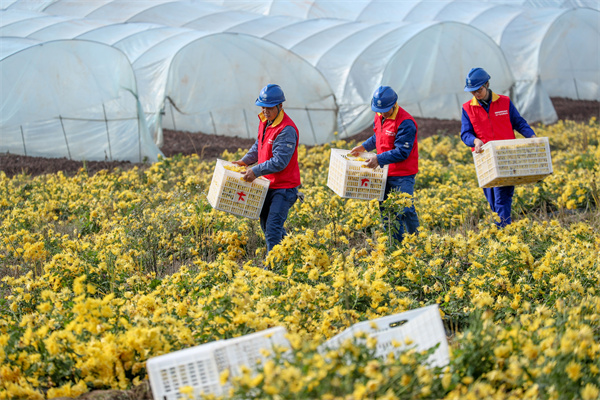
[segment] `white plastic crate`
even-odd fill
[[[259,219],[261,210],[266,196],[270,181],[262,177],[257,178],[251,183],[241,180],[242,174],[237,172],[226,169],[225,166],[236,166],[235,164],[223,160],[217,159],[217,161],[207,197],[209,204],[216,209],[252,219]]]
[[[291,349],[289,342],[285,336],[288,332],[282,327],[277,327],[236,338],[212,342],[152,358],[147,361],[146,365],[154,400],[181,400],[190,398],[185,394],[181,393],[181,388],[190,386],[193,390],[193,399],[200,399],[204,395],[211,394],[217,396],[227,395],[231,384],[220,385],[220,375],[224,370],[229,369],[231,377],[241,375],[241,367],[245,366],[253,370],[262,362],[273,355],[275,346]],[[267,356],[262,354],[261,349],[267,350],[271,354]]]
[[[480,187],[485,188],[504,186],[510,186],[537,182],[554,172],[553,171],[548,138],[544,137],[537,138],[491,141],[485,144],[482,153],[473,153],[476,171]]]
[[[378,166],[374,169],[365,167],[365,161],[357,161],[356,158],[367,158],[375,155],[371,153],[361,153],[356,157],[348,156],[350,150],[338,149],[331,149],[330,161],[327,186],[335,192],[339,197],[367,200],[377,199],[383,201],[388,171],[388,164],[382,168]]]
[[[357,323],[322,344],[321,350],[339,348],[344,341],[353,338],[359,331],[377,339],[376,356],[383,357],[392,352],[397,353],[407,348],[414,347],[418,351],[423,351],[433,347],[439,343],[438,347],[428,360],[432,365],[442,367],[449,363],[449,349],[446,334],[437,304],[425,307],[368,321]],[[402,344],[396,348],[393,344],[394,341]],[[405,343],[408,338],[412,341],[411,345]]]
[[[276,346],[280,350],[284,349],[291,350],[291,345],[286,337],[287,332],[285,328],[281,327],[277,327],[227,340],[225,345],[215,348],[214,352],[218,368],[221,371],[226,368],[230,368],[231,376],[236,376],[241,375],[241,366],[246,366],[253,370],[260,363],[273,356]],[[266,349],[269,355],[263,354]]]

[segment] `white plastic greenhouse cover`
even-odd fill
[[[546,7],[567,8],[591,8],[596,10],[600,10],[600,2],[597,0],[487,0],[492,3],[512,5],[520,5],[525,7],[540,8]]]
[[[459,0],[406,0],[394,2],[379,0],[357,0],[350,2],[340,2],[328,0],[258,0],[253,2],[221,0],[213,0],[213,3],[225,5],[230,8],[250,11],[267,15],[298,15],[304,18],[315,18],[332,17],[360,21],[429,21],[433,20],[462,22],[479,29],[492,37],[505,53],[516,81],[513,100],[520,111],[530,122],[539,121],[550,123],[556,121],[557,116],[549,96],[586,100],[600,100],[600,25],[599,2],[592,0],[492,0],[488,2]],[[551,5],[564,7],[560,9],[540,8]],[[473,61],[472,65],[487,68],[487,64],[478,64]],[[492,73],[492,87],[496,87],[495,77]],[[466,45],[472,45],[466,40]]]
[[[516,80],[514,95],[515,103],[520,112],[529,120],[550,123],[558,119],[549,97],[561,97],[582,100],[600,100],[600,13],[590,9],[558,9],[554,8],[536,9],[524,9],[503,5],[475,4],[453,1],[432,15],[436,20],[451,20],[465,22],[488,33],[501,47],[506,56]],[[423,5],[413,9],[407,18],[417,15],[416,19],[430,11]],[[492,86],[496,84],[492,74]]]
[[[335,94],[340,110],[338,122],[343,137],[352,135],[369,127],[372,122],[370,99],[375,88],[382,84],[392,85],[398,91],[400,104],[415,116],[441,118],[456,118],[462,103],[470,98],[463,91],[460,83],[472,60],[489,63],[489,68],[498,79],[497,90],[503,93],[510,90],[513,80],[502,53],[496,44],[481,32],[464,24],[431,22],[418,24],[400,23],[379,24],[350,22],[337,19],[304,20],[290,17],[266,17],[245,12],[237,12],[201,2],[174,2],[160,1],[150,6],[145,2],[103,1],[78,4],[77,9],[69,11],[69,1],[56,1],[43,11],[55,14],[70,14],[98,18],[119,18],[124,21],[164,22],[170,25],[200,29],[205,28],[247,34],[266,39],[294,52],[316,67],[325,77]],[[461,45],[466,36],[474,44],[469,47]]]
[[[273,43],[252,36],[234,33],[219,33],[140,22],[118,23],[97,18],[113,15],[121,19],[137,14],[141,2],[90,1],[86,2],[54,2],[43,10],[66,15],[86,15],[85,19],[31,13],[19,23],[14,22],[2,30],[14,36],[41,38],[56,37],[82,38],[109,44],[120,49],[129,57],[137,77],[141,103],[147,116],[149,126],[153,127],[157,143],[162,142],[162,126],[169,129],[251,138],[256,138],[259,108],[253,104],[262,87],[269,83],[278,83],[284,90],[287,100],[284,107],[300,129],[300,142],[312,145],[326,143],[335,139],[337,108],[332,91],[324,77],[311,65],[295,54]],[[25,6],[24,2],[18,2],[5,12],[25,13],[14,9]],[[44,28],[31,29],[32,25],[44,25]]]
[[[318,19],[306,20],[281,26],[281,20],[271,19],[271,24],[259,24],[247,23],[229,29],[257,35],[276,42],[302,56],[314,65],[325,75],[333,89],[340,106],[340,125],[347,136],[359,132],[372,124],[373,114],[370,107],[370,102],[374,89],[382,84],[392,86],[398,93],[400,105],[416,117],[448,119],[454,118],[462,103],[468,99],[461,86],[455,84],[472,58],[482,62],[494,60],[492,68],[502,82],[502,91],[508,91],[513,84],[513,80],[500,49],[484,34],[463,24],[451,23],[386,23],[382,24],[351,22],[334,19]],[[460,45],[456,38],[467,36],[477,45],[469,49]]]
[[[414,116],[426,118],[453,119],[459,111],[462,103],[469,98],[459,83],[472,60],[488,63],[499,80],[499,91],[508,92],[513,84],[513,79],[508,66],[500,49],[489,37],[477,30],[466,25],[452,22],[408,23],[369,23],[351,22],[335,19],[315,19],[289,23],[282,26],[282,19],[271,19],[262,24],[246,23],[228,29],[255,35],[276,42],[298,54],[317,67],[327,79],[335,93],[340,109],[339,123],[345,136],[350,136],[372,125],[373,114],[369,105],[374,91],[379,85],[389,85],[397,91],[399,104]],[[474,45],[470,47],[462,46],[462,40],[467,36]]]
[[[123,53],[109,46],[93,42],[77,40],[62,40],[43,42],[37,40],[11,37],[0,37],[1,104],[0,109],[0,152],[57,158],[62,157],[77,160],[127,160],[133,162],[156,161],[160,151],[150,137],[136,98],[136,85],[132,67]]]
[[[436,9],[445,7],[448,3],[459,2],[469,6],[485,4],[492,5],[499,5],[518,6],[534,8],[581,8],[600,9],[600,1],[596,0],[400,0],[396,1],[384,0],[355,0],[349,1],[327,0],[190,0],[194,2],[208,2],[236,10],[241,10],[264,15],[294,16],[305,19],[320,18],[336,18],[361,21],[366,20],[395,21],[402,20],[417,4],[434,13]],[[50,3],[56,0],[42,0]]]

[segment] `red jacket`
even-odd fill
[[[392,115],[384,120],[383,125],[381,122],[381,114],[376,112],[374,123],[374,127],[376,138],[376,149],[379,154],[391,150],[395,148],[395,140],[398,128],[402,122],[408,119],[414,122],[418,135],[418,128],[415,120],[410,114],[400,107],[396,105],[396,109]],[[417,136],[415,136],[413,147],[407,159],[396,163],[389,164],[388,171],[388,176],[404,176],[413,175],[418,172],[418,143]]]
[[[298,134],[296,143],[296,147],[288,165],[282,171],[275,173],[263,176],[271,182],[269,188],[276,189],[284,189],[295,188],[301,184],[298,160],[299,131],[295,124],[287,114],[282,110],[272,124],[265,129],[267,121],[263,114],[259,114],[260,122],[258,130],[258,163],[263,163],[273,157],[273,143],[279,134],[286,126],[290,126],[294,128]]]
[[[494,140],[504,140],[515,139],[515,136],[509,113],[510,103],[509,97],[493,93],[488,113],[475,98],[463,104],[463,108],[468,115],[474,131],[477,137],[485,143]]]

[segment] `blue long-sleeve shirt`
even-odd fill
[[[513,128],[515,130],[527,138],[534,137],[535,135],[534,131],[520,114],[511,101],[510,100],[509,113],[510,121]],[[477,137],[472,124],[468,115],[464,108],[462,109],[461,126],[461,140],[469,147],[475,147],[474,141]],[[490,104],[479,101],[479,104],[489,113]]]
[[[394,142],[394,149],[378,154],[377,159],[380,166],[382,166],[403,161],[408,158],[413,148],[416,137],[417,129],[415,123],[411,120],[405,120],[399,125]],[[376,135],[374,134],[362,144],[366,151],[371,151],[376,148]]]
[[[295,129],[291,126],[285,126],[273,142],[273,146],[272,150],[273,156],[264,162],[256,165],[251,169],[256,177],[279,172],[286,168],[290,161],[294,153],[296,147],[298,135]],[[251,148],[241,160],[248,165],[252,165],[258,161],[258,138]]]

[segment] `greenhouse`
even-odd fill
[[[103,44],[80,40],[59,40],[42,42],[37,40],[2,36],[0,40],[0,63],[2,95],[0,113],[0,151],[15,154],[94,161],[103,160],[127,160],[133,162],[156,161],[160,152],[149,135],[137,98],[136,82],[131,65],[123,53],[117,49]]]
[[[33,2],[17,1],[4,3],[2,35],[47,40],[76,38],[96,41],[116,47],[128,56],[135,72],[140,99],[151,132],[157,144],[162,144],[162,128],[251,138],[255,136],[257,110],[253,103],[260,88],[267,83],[279,83],[284,89],[287,99],[285,107],[301,129],[301,142],[308,144],[326,143],[337,137],[348,137],[369,127],[372,116],[369,104],[373,89],[380,85],[390,85],[398,91],[400,104],[415,116],[425,118],[458,119],[460,106],[469,97],[462,90],[465,74],[471,67],[482,66],[491,74],[493,91],[510,96],[527,121],[550,123],[557,119],[550,97],[590,100],[600,100],[600,72],[598,11],[588,8],[568,8],[567,4],[584,2],[556,2],[566,8],[539,8],[552,1],[523,1],[521,6],[507,5],[500,1],[480,2],[419,0],[398,2],[363,1],[347,2],[318,1],[167,1],[139,2],[108,0],[78,2],[59,0]],[[18,22],[13,15],[28,15]]]
[[[505,0],[492,0],[488,2],[410,0],[394,2],[386,2],[374,0],[361,0],[350,2],[334,2],[327,0],[300,1],[268,0],[252,2],[213,0],[214,3],[236,9],[268,15],[293,15],[308,19],[333,17],[356,21],[409,21],[413,22],[436,21],[452,21],[464,23],[481,30],[493,38],[503,51],[516,81],[512,98],[523,115],[529,120],[550,123],[558,119],[549,97],[561,97],[578,100],[600,100],[600,17],[598,2],[591,0],[524,0],[516,2]],[[468,38],[462,38],[463,46],[474,46]],[[491,63],[479,64],[473,62],[471,66],[489,67]],[[493,88],[497,89],[495,75],[491,74]]]
[[[600,12],[589,9],[530,8],[522,9],[506,5],[470,4],[453,1],[435,13],[430,14],[436,20],[451,20],[466,23],[487,33],[502,49],[516,79],[515,94],[515,104],[530,121],[555,122],[557,117],[549,97],[561,97],[578,100],[600,100],[600,23]],[[432,11],[421,4],[420,11],[416,6],[405,19],[417,21]]]
[[[43,41],[59,39],[83,39],[108,44],[122,51],[132,64],[139,90],[139,95],[149,126],[157,144],[162,144],[162,127],[184,131],[254,138],[256,134],[258,108],[253,103],[263,86],[271,82],[278,82],[285,90],[288,100],[285,107],[293,117],[302,133],[301,142],[307,144],[325,143],[334,139],[337,109],[333,94],[323,76],[311,65],[293,53],[273,43],[247,35],[232,33],[217,33],[145,23],[118,23],[92,19],[49,15],[10,9],[2,12],[1,35],[36,39]]]
[[[298,55],[312,65],[325,77],[335,96],[339,112],[337,123],[341,138],[350,136],[369,127],[372,121],[370,101],[374,89],[383,84],[393,86],[399,94],[400,104],[415,116],[427,118],[454,119],[462,103],[468,99],[459,83],[463,80],[464,71],[469,69],[472,62],[488,62],[496,80],[496,90],[507,94],[515,83],[500,48],[482,32],[467,25],[453,22],[391,23],[356,22],[330,18],[307,20],[286,16],[266,16],[233,10],[201,2],[160,2],[156,3],[108,1],[82,4],[58,0],[45,8],[43,12],[97,19],[111,18],[120,22],[166,23],[172,26],[250,35],[278,45]],[[466,38],[474,45],[468,47],[461,45]]]
[[[398,102],[414,116],[426,118],[453,119],[462,104],[468,98],[459,82],[473,60],[480,62],[494,60],[490,68],[498,79],[498,91],[507,94],[514,82],[507,63],[500,49],[483,33],[467,25],[452,22],[406,23],[372,23],[350,22],[337,19],[313,19],[281,26],[247,23],[230,28],[229,31],[239,31],[255,35],[276,42],[298,54],[317,68],[326,77],[336,96],[340,111],[339,126],[344,135],[353,135],[372,125],[373,114],[370,105],[373,91],[380,85],[391,85],[399,95]],[[456,39],[467,37],[475,45],[471,47],[461,46],[461,40]],[[274,19],[274,25],[281,22]]]
[[[518,4],[525,7],[539,8],[544,7],[573,8],[590,8],[600,10],[600,3],[596,0],[488,0],[498,4]]]

